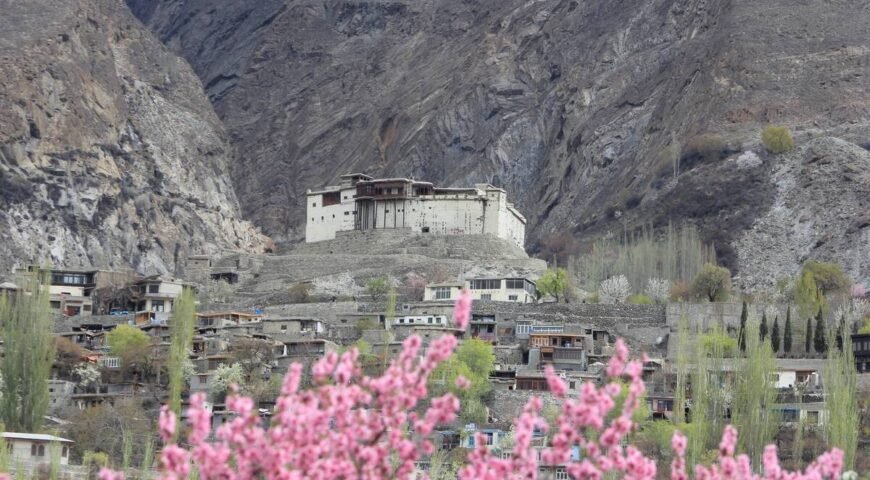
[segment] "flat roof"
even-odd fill
[[[465,283],[461,282],[444,282],[440,283],[435,283],[426,285],[426,288],[447,287],[463,287]]]
[[[44,434],[23,433],[9,432],[4,432],[0,433],[0,437],[9,439],[18,440],[43,441],[50,442],[56,442],[75,443],[71,440],[52,435]]]
[[[262,317],[263,314],[250,313],[234,311],[223,311],[221,312],[211,312],[197,313],[196,316],[201,317],[208,317],[219,316],[234,315],[252,317]]]

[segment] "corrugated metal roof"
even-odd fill
[[[75,443],[71,440],[52,435],[44,434],[22,433],[10,432],[0,433],[0,437],[16,440],[47,441],[45,442],[60,442]]]

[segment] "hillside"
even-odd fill
[[[277,239],[300,239],[305,189],[327,183],[346,171],[415,176],[454,186],[486,181],[505,187],[529,219],[529,247],[534,251],[555,231],[571,230],[583,240],[641,223],[661,224],[686,218],[699,224],[708,240],[715,241],[722,262],[739,270],[736,240],[775,204],[774,159],[762,154],[762,163],[749,170],[736,170],[725,159],[758,147],[761,127],[769,123],[789,124],[800,146],[819,136],[833,136],[861,146],[868,142],[870,51],[865,33],[869,14],[863,2],[840,0],[822,2],[665,0],[645,1],[493,0],[466,2],[457,0],[324,2],[320,0],[244,2],[229,1],[127,0],[132,10],[163,42],[190,62],[229,132],[236,155],[234,182],[244,214]],[[674,180],[674,152],[680,152],[679,173]]]
[[[175,273],[179,262],[191,253],[214,253],[226,249],[261,252],[266,239],[248,222],[242,221],[229,173],[231,150],[222,126],[189,65],[167,50],[134,18],[122,2],[111,0],[81,0],[68,2],[32,1],[0,1],[3,13],[0,27],[0,271],[33,262],[63,266],[134,267],[142,273]]]

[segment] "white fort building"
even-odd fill
[[[470,188],[437,188],[431,183],[402,178],[375,179],[363,174],[347,174],[340,177],[340,185],[326,187],[320,190],[307,190],[306,243],[334,239],[338,231],[386,229],[407,229],[414,232],[447,235],[490,234],[512,242],[524,249],[526,219],[508,202],[505,190],[486,184],[478,184]]]

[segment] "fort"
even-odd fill
[[[438,188],[431,183],[405,178],[374,179],[366,174],[342,174],[339,185],[326,187],[320,190],[308,190],[307,198],[306,243],[335,239],[337,232],[388,229],[409,229],[414,232],[448,235],[490,234],[511,242],[523,248],[525,240],[526,218],[508,202],[505,190],[488,184],[480,184],[467,188]]]

